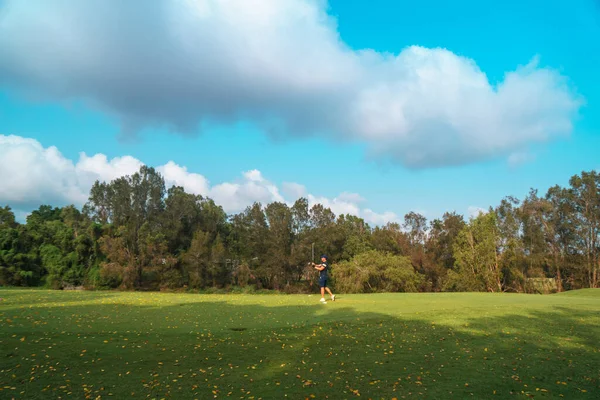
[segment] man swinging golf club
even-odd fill
[[[324,297],[325,293],[325,289],[329,293],[332,301],[335,301],[335,296],[332,292],[327,286],[328,274],[329,266],[326,255],[321,255],[321,264],[312,263],[315,269],[319,270],[319,284],[322,298],[321,296],[320,302],[325,303],[326,301]]]

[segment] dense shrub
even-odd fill
[[[354,256],[351,260],[339,263],[332,267],[332,276],[335,280],[335,291],[348,293],[391,292],[416,292],[424,279],[423,275],[416,273],[408,257],[398,256],[383,252],[373,250]]]

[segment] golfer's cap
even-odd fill
[[[322,258],[328,259],[327,255],[321,255],[321,259]]]

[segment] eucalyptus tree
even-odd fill
[[[600,259],[600,174],[594,171],[589,172],[582,172],[581,176],[575,175],[569,181],[575,215],[574,221],[577,227],[577,234],[579,241],[579,251],[585,259],[585,268],[587,276],[587,286],[594,288],[599,286],[599,278],[598,274]]]

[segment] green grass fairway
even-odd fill
[[[107,398],[150,398],[197,399],[220,398],[272,399],[415,398],[443,399],[538,398],[595,399],[600,397],[600,289],[552,295],[494,294],[403,294],[341,295],[335,303],[320,304],[318,295],[218,295],[100,292],[67,292],[36,290],[0,289],[0,399]]]

